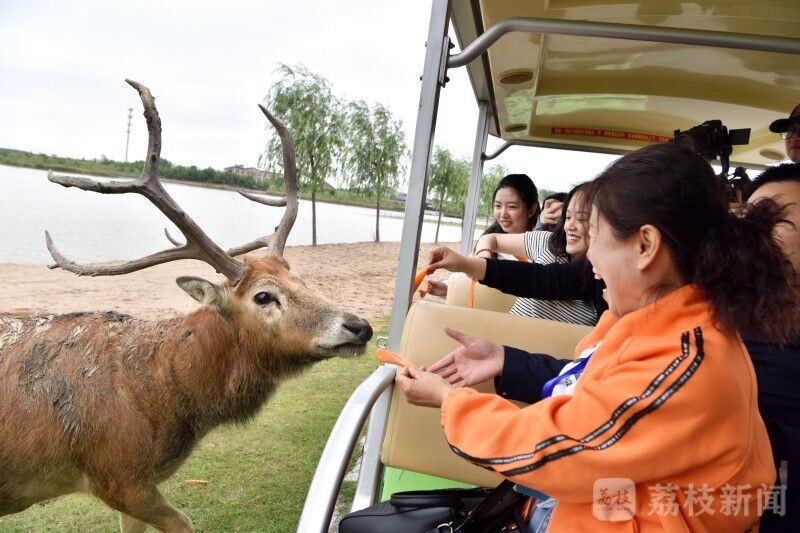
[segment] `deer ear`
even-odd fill
[[[215,308],[219,310],[222,308],[224,300],[223,293],[220,287],[202,278],[189,276],[184,276],[176,279],[177,285],[198,302]]]

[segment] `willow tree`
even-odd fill
[[[457,159],[446,149],[436,146],[430,168],[429,187],[438,200],[438,217],[434,243],[438,243],[439,232],[445,200],[451,200],[456,202],[463,201],[467,188],[470,167],[469,162],[463,159]]]
[[[486,216],[486,224],[488,227],[490,218],[493,214],[494,200],[494,191],[501,179],[508,173],[505,166],[497,165],[487,170],[484,175],[481,184],[481,211],[485,210]]]
[[[280,74],[280,79],[271,86],[265,99],[266,107],[275,115],[282,119],[291,132],[294,140],[297,159],[298,180],[301,186],[311,192],[312,210],[312,244],[317,245],[316,222],[316,192],[322,189],[326,178],[336,173],[337,161],[343,142],[343,120],[340,101],[334,96],[329,80],[308,70],[305,66],[280,64],[276,72]],[[280,140],[276,135],[272,135],[267,144],[264,155],[271,168],[282,165],[282,154]]]
[[[394,118],[390,110],[381,104],[377,104],[371,109],[363,100],[348,103],[345,111],[346,137],[344,150],[342,154],[342,165],[348,185],[364,196],[375,195],[376,207],[375,230],[375,243],[380,241],[379,227],[381,198],[386,192],[397,188],[399,184],[399,176],[404,170],[404,164],[408,152],[401,121]]]

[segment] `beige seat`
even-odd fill
[[[476,283],[473,305],[474,309],[483,309],[507,313],[516,301],[516,297],[478,283]],[[447,280],[448,286],[448,292],[446,300],[447,304],[456,306],[467,307],[470,278],[462,273],[452,273]]]
[[[429,365],[454,349],[458,344],[445,334],[443,329],[445,325],[472,335],[533,352],[545,353],[562,358],[572,358],[575,344],[590,331],[590,327],[519,316],[503,313],[423,301],[419,301],[411,307],[406,320],[401,342],[401,353],[417,366]],[[391,404],[386,433],[382,449],[382,462],[386,465],[478,485],[489,486],[499,483],[499,478],[453,454],[444,437],[438,409],[412,406],[406,402],[402,394],[395,388]],[[476,387],[482,391],[493,391],[493,384],[488,382]]]

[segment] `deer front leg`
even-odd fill
[[[105,502],[120,512],[120,525],[123,533],[139,533],[144,530],[147,525],[168,533],[192,533],[194,529],[190,518],[170,504],[160,493],[155,485],[141,485],[127,488],[123,494],[113,496],[98,494]]]
[[[119,514],[120,520],[120,529],[121,533],[141,533],[145,531],[147,524],[124,513],[120,512]]]

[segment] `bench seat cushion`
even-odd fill
[[[590,331],[590,327],[511,315],[507,313],[468,308],[425,301],[419,301],[412,306],[407,316],[401,342],[401,353],[418,367],[430,365],[457,347],[457,343],[444,333],[445,325],[474,336],[533,352],[545,353],[561,358],[571,358],[577,342]],[[452,453],[444,437],[438,409],[412,406],[406,402],[402,394],[395,386],[392,397],[386,433],[382,449],[382,462],[386,465],[482,486],[496,485],[501,479],[483,469],[475,466]],[[487,382],[476,387],[480,391],[493,391],[493,383]]]

